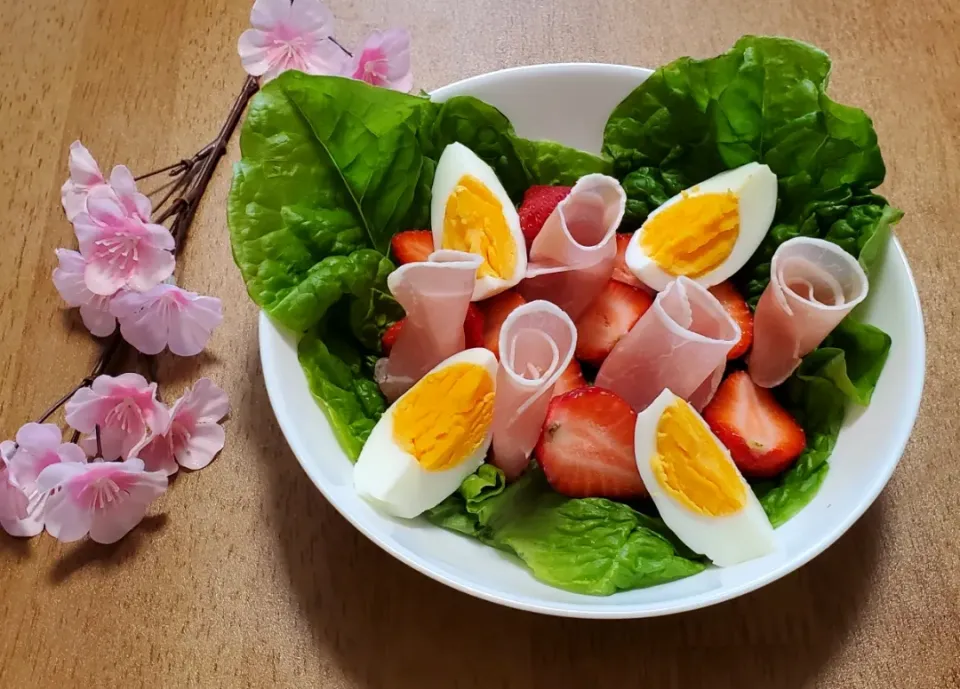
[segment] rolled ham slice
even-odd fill
[[[826,337],[868,294],[868,279],[858,261],[851,255],[831,242],[817,238],[798,237],[780,244],[771,261],[771,279],[756,308],[754,319],[754,342],[748,361],[748,372],[754,382],[761,387],[773,387],[785,381],[799,365],[803,357],[817,347]]]
[[[699,409],[706,405],[719,385],[730,349],[740,340],[740,329],[715,297],[705,288],[687,277],[678,277],[657,295],[652,305],[615,347],[602,364],[596,379],[596,385],[612,390],[632,405],[637,412],[643,411],[666,387]]]
[[[499,337],[500,363],[497,380],[497,392],[494,406],[492,462],[511,480],[519,476],[527,466],[529,457],[539,438],[554,385],[574,355],[577,334],[574,322],[562,309],[547,301],[539,300],[519,306],[504,320]]]
[[[625,211],[626,194],[616,179],[602,174],[590,174],[579,179],[568,196],[558,204],[531,245],[526,277],[518,286],[519,292],[529,301],[543,299],[556,304],[575,320],[602,290],[612,274],[617,251],[615,235]]]
[[[405,323],[391,349],[389,357],[378,362],[374,376],[387,399],[391,401],[397,398],[440,362],[464,349],[463,325],[473,292],[477,271],[483,261],[479,255],[459,251],[441,250],[431,254],[427,261],[415,262],[401,266],[388,276],[388,289],[406,312]]]

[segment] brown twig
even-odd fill
[[[191,157],[136,177],[137,181],[168,172],[173,177],[178,177],[172,188],[156,207],[157,214],[153,221],[158,224],[174,218],[170,229],[175,241],[174,256],[182,250],[190,226],[219,160],[225,154],[228,142],[236,128],[249,101],[259,88],[257,79],[251,76],[247,78],[216,138]],[[110,372],[118,360],[129,351],[129,345],[124,341],[120,332],[116,330],[105,342],[102,350],[90,373],[40,415],[37,422],[43,423],[67,402],[80,389],[91,385],[98,376]],[[185,190],[167,208],[159,210],[173,193],[180,190]],[[98,454],[102,454],[98,426],[96,430]],[[81,434],[75,431],[71,440],[76,444]]]

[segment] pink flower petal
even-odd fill
[[[241,58],[242,65],[246,72],[253,76],[262,76],[270,67],[270,49],[271,42],[268,36],[263,31],[256,29],[248,29],[242,33],[238,41],[238,52]]]
[[[71,180],[77,184],[91,187],[97,184],[103,184],[105,180],[96,161],[79,140],[71,143],[68,163]]]
[[[334,34],[334,16],[331,10],[320,0],[298,0],[289,6],[289,25],[296,28],[302,33],[313,33],[320,34],[326,37]]]
[[[139,264],[137,269],[128,279],[126,284],[132,289],[139,291],[145,291],[154,287],[169,277],[173,273],[175,266],[175,259],[169,251],[160,250],[152,246],[141,246],[139,256]]]
[[[219,299],[199,295],[169,284],[161,284],[143,293],[128,293],[114,298],[111,307],[112,312],[119,320],[122,334],[126,340],[140,351],[147,354],[156,354],[168,346],[173,353],[183,357],[197,355],[206,345],[214,328],[222,321],[222,306]]]
[[[287,0],[256,0],[252,8],[250,18],[252,26],[258,29],[266,31],[272,30],[278,25],[288,20],[291,13],[291,3]]]
[[[111,315],[109,310],[105,310],[92,306],[80,306],[79,311],[84,326],[89,330],[91,334],[97,337],[105,337],[111,334],[115,331],[117,323],[116,318]]]
[[[175,452],[177,462],[183,467],[193,470],[198,470],[206,467],[223,448],[225,443],[225,431],[220,425],[213,423],[201,423],[194,428],[193,432],[180,443]]]
[[[20,428],[16,435],[16,443],[20,446],[20,450],[38,454],[49,451],[54,453],[62,441],[62,434],[58,426],[54,424],[41,424],[30,422]]]
[[[87,213],[95,224],[101,227],[109,227],[124,226],[129,218],[125,209],[113,191],[108,188],[98,188],[91,192],[87,200]]]
[[[179,468],[174,452],[172,439],[169,434],[155,435],[143,448],[136,451],[136,457],[142,460],[147,471],[161,472],[168,476],[175,474]]]
[[[174,419],[187,415],[196,423],[217,423],[229,412],[229,403],[227,395],[223,390],[209,379],[204,377],[197,380],[193,387],[184,394],[175,404],[171,413]]]
[[[14,481],[7,466],[3,464],[0,468],[0,518],[4,523],[5,530],[8,523],[13,523],[27,517],[28,499],[23,491]]]
[[[343,75],[377,86],[382,86],[406,92],[412,88],[413,78],[410,69],[410,33],[405,29],[389,29],[385,31],[375,31],[371,33],[349,63],[345,65]]]
[[[78,252],[60,248],[55,251],[59,261],[58,267],[54,269],[52,276],[56,288],[64,300],[70,307],[78,307],[88,304],[92,295],[86,287],[83,278],[86,263],[83,258]]]
[[[125,165],[119,165],[114,167],[111,173],[109,184],[117,196],[120,203],[124,208],[127,214],[137,217],[144,222],[149,222],[152,211],[152,205],[148,197],[138,191],[133,175]]]

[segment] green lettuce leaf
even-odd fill
[[[829,470],[827,460],[835,445],[849,403],[868,404],[888,354],[891,342],[889,336],[875,327],[848,319],[841,322],[820,348],[808,355],[798,369],[778,391],[784,403],[805,430],[808,445],[795,465],[779,480],[753,486],[771,522],[776,527],[786,522],[811,501]]]
[[[298,356],[314,398],[327,415],[337,439],[350,459],[355,462],[366,439],[385,409],[385,403],[378,386],[372,379],[363,359],[358,352],[357,345],[331,327],[331,332],[324,332],[324,328],[319,327],[305,334],[298,344]]]
[[[618,591],[660,584],[700,572],[706,565],[680,546],[659,520],[640,513],[626,505],[601,498],[572,499],[559,495],[550,488],[540,470],[533,467],[514,483],[506,487],[501,471],[490,465],[483,465],[477,473],[467,478],[458,492],[424,515],[432,523],[473,537],[517,556],[527,565],[536,578],[550,585],[584,594],[609,595]]]
[[[769,261],[777,247],[789,238],[801,235],[827,238],[859,257],[865,250],[864,265],[869,267],[876,258],[890,228],[903,215],[870,191],[883,181],[885,169],[871,121],[863,111],[834,102],[825,94],[831,65],[826,54],[810,45],[785,38],[745,36],[727,53],[703,61],[683,57],[660,68],[618,105],[607,122],[604,135],[604,152],[610,156],[629,196],[627,220],[639,224],[648,213],[678,191],[723,171],[756,160],[767,164],[778,175],[779,199],[773,228],[738,279],[754,305],[769,280]]]

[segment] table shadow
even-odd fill
[[[315,488],[284,443],[272,414],[264,420],[268,402],[261,375],[251,386],[243,416],[258,419],[252,425],[258,447],[275,450],[261,462],[284,563],[303,615],[308,619],[320,660],[334,655],[338,669],[350,675],[357,687],[398,689],[432,687],[519,687],[598,686],[605,683],[658,687],[702,686],[707,677],[712,689],[770,686],[785,689],[816,686],[818,674],[857,624],[859,614],[870,594],[884,519],[883,496],[835,546],[798,571],[752,594],[709,608],[668,617],[623,621],[596,621],[553,618],[500,607],[457,592],[414,571],[374,545],[342,518]]]

